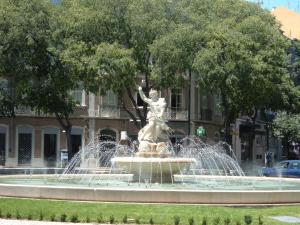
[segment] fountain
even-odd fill
[[[148,99],[144,94],[141,87],[139,87],[139,93],[143,101],[149,104],[150,110],[147,115],[148,124],[142,128],[138,134],[139,145],[137,154],[136,152],[134,157],[116,157],[111,159],[113,167],[133,173],[133,181],[149,180],[151,184],[153,182],[168,183],[173,182],[173,174],[177,174],[189,167],[191,163],[195,163],[197,159],[191,158],[185,158],[181,157],[171,158],[171,151],[169,150],[170,146],[168,145],[169,137],[168,133],[171,129],[166,124],[166,119],[164,118],[166,103],[164,98],[158,98],[158,94],[156,90],[150,90],[149,97]]]
[[[116,180],[120,183],[127,183],[127,185],[138,184],[145,184],[150,187],[153,184],[158,184],[199,183],[200,175],[213,176],[217,175],[228,176],[243,176],[244,174],[234,158],[230,157],[227,153],[234,155],[228,144],[227,146],[228,152],[226,153],[225,148],[220,145],[210,146],[201,142],[200,138],[192,137],[187,137],[173,147],[169,140],[169,135],[172,131],[166,123],[165,114],[166,103],[164,98],[158,98],[158,94],[156,90],[151,90],[148,99],[144,94],[141,87],[139,87],[139,93],[142,99],[149,104],[150,109],[147,115],[148,123],[139,131],[138,136],[139,145],[136,152],[136,146],[122,134],[121,142],[117,143],[112,141],[99,142],[102,138],[97,138],[79,152],[72,160],[58,180],[64,182],[94,185],[106,183],[112,184],[116,184]]]
[[[108,138],[97,137],[84,147],[74,156],[66,167],[62,174],[56,175],[24,175],[4,176],[0,177],[0,196],[10,196],[32,198],[67,199],[76,200],[103,201],[148,202],[233,204],[257,204],[300,203],[300,180],[288,178],[247,177],[241,169],[230,146],[224,143],[219,143],[215,145],[210,145],[195,137],[186,137],[174,145],[169,142],[169,135],[172,131],[167,125],[164,116],[166,101],[162,98],[158,98],[157,92],[152,90],[147,98],[139,87],[139,92],[143,100],[148,103],[150,109],[147,115],[148,123],[138,133],[139,144],[125,137],[124,132],[119,143]],[[108,141],[100,141],[104,139]]]

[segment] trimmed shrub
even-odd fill
[[[135,217],[135,222],[136,224],[140,224],[140,218],[138,216],[136,219]]]
[[[21,216],[18,210],[16,213],[16,219],[19,219],[17,220],[21,219]]]
[[[149,220],[149,224],[152,225],[154,224],[154,219],[153,221],[152,215]]]
[[[225,220],[224,218],[224,225],[229,225],[231,221],[230,218],[226,218]]]
[[[70,219],[70,221],[74,223],[78,223],[79,222],[78,215],[77,214],[73,214]]]
[[[180,223],[180,217],[178,216],[174,216],[174,225],[179,225]]]
[[[213,219],[213,225],[219,225],[221,220],[220,221],[220,217],[217,217]]]
[[[202,225],[207,225],[207,217],[203,217],[202,221]]]
[[[66,222],[67,218],[67,215],[64,213],[63,213],[60,218],[61,223],[62,222]]]
[[[245,215],[244,218],[244,222],[248,225],[250,225],[252,222],[252,216],[250,215]]]
[[[264,223],[261,215],[259,215],[258,219],[258,223],[259,225],[263,225]]]
[[[192,217],[191,216],[188,220],[189,225],[194,225],[194,218]]]
[[[28,214],[27,218],[28,220],[32,220],[32,215],[30,214]]]
[[[7,212],[6,214],[6,218],[11,218],[12,216],[10,212]]]
[[[97,217],[97,223],[103,223],[103,218],[101,214]]]
[[[125,225],[128,221],[126,220],[128,220],[127,215],[128,214],[125,214],[122,220]]]
[[[42,221],[44,217],[43,214],[43,212],[40,212],[39,216],[39,220]]]
[[[56,217],[55,214],[52,214],[50,217],[50,221],[55,221],[56,220],[55,217]],[[63,222],[66,222],[64,221],[60,220]]]
[[[115,219],[113,215],[112,214],[109,218],[110,225],[111,223],[112,225],[115,221]]]

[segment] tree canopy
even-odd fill
[[[288,75],[288,63],[287,50],[290,46],[279,30],[279,26],[269,12],[262,9],[256,4],[240,0],[191,0],[187,1],[179,0],[61,0],[59,4],[54,5],[45,0],[2,0],[0,4],[0,74],[15,86],[13,98],[8,98],[3,91],[0,99],[14,103],[20,98],[22,103],[45,113],[54,114],[65,129],[70,130],[72,126],[69,119],[75,105],[70,91],[82,86],[89,92],[105,94],[109,89],[120,95],[120,102],[135,122],[137,128],[146,124],[147,104],[141,110],[137,105],[135,95],[137,85],[144,84],[144,90],[147,96],[152,87],[159,89],[179,87],[183,85],[186,73],[195,75],[196,85],[206,90],[220,93],[226,128],[239,114],[256,115],[257,109],[264,109],[297,111],[299,107],[299,90],[295,88]],[[130,103],[126,102],[124,96],[128,96]],[[0,109],[4,111],[8,109],[0,105]],[[297,65],[292,70],[297,71]]]

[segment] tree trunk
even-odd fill
[[[224,109],[224,115],[223,113],[224,119],[224,141],[228,143],[229,144],[231,144],[230,132],[230,128],[231,120],[229,107],[227,102],[226,95],[221,91],[222,104]]]
[[[252,123],[249,137],[249,154],[252,154],[248,156],[250,158],[248,159],[253,159],[253,149],[255,137],[255,128],[256,124],[257,112],[258,111],[255,107],[254,111],[254,115],[250,118],[252,119]]]
[[[67,149],[69,158],[70,161],[70,157],[72,153],[72,142],[71,137],[72,125],[70,121],[68,116],[64,116],[64,118],[62,118],[62,116],[57,113],[55,113],[56,118],[58,121],[61,127],[65,132],[67,145]]]
[[[65,133],[67,145],[68,155],[68,160],[71,160],[72,154],[72,144],[71,133],[72,127],[68,127],[70,128],[65,128],[66,133],[65,131]]]

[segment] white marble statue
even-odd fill
[[[172,130],[167,126],[165,116],[166,102],[164,98],[159,98],[157,90],[150,90],[148,99],[142,91],[142,87],[139,87],[138,90],[142,100],[149,104],[150,109],[147,116],[148,123],[139,131],[138,135],[138,139],[140,143],[139,151],[160,152],[164,152],[166,147],[166,143],[168,142],[169,133]]]

